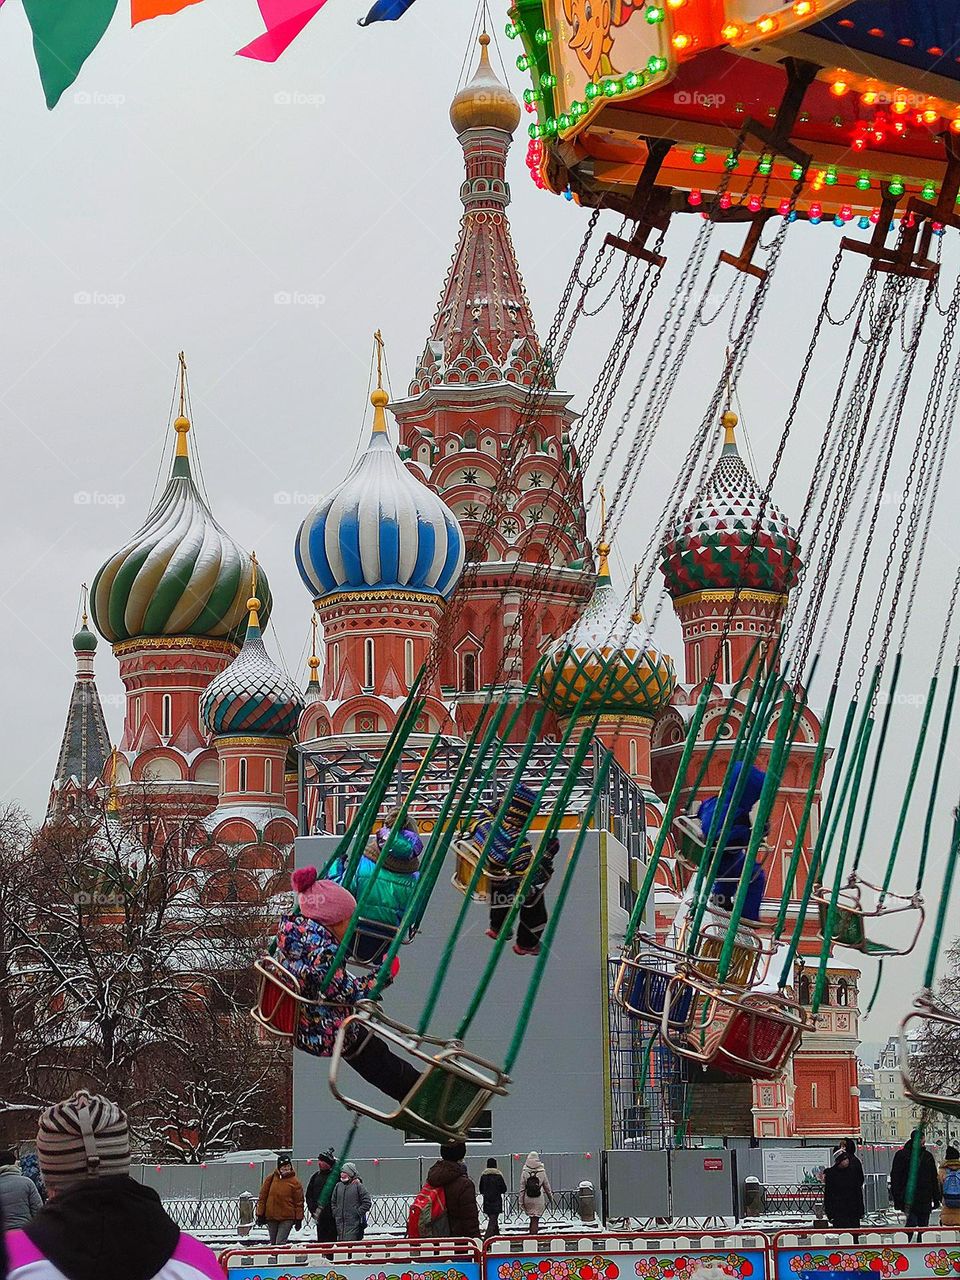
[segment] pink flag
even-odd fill
[[[238,51],[239,55],[266,62],[275,62],[326,2],[326,0],[311,0],[310,4],[302,0],[258,0],[261,13],[267,28],[266,32]]]

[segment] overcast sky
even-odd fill
[[[293,564],[293,537],[310,501],[342,478],[363,435],[372,330],[383,329],[394,393],[403,393],[428,330],[457,233],[462,155],[447,118],[473,17],[473,0],[419,0],[403,21],[362,30],[355,23],[367,0],[332,0],[278,64],[269,67],[233,55],[261,29],[255,0],[209,0],[179,15],[126,30],[123,0],[113,27],[54,113],[45,110],[23,10],[14,3],[0,11],[0,81],[6,127],[0,136],[0,233],[3,249],[0,301],[0,423],[7,456],[3,469],[4,725],[0,746],[4,797],[42,816],[73,680],[72,644],[79,587],[141,522],[152,502],[164,447],[178,349],[187,351],[197,448],[212,509],[228,532],[258,553],[273,587],[275,635],[289,667],[302,673],[311,605]],[[745,432],[759,471],[766,476],[836,246],[835,228],[794,227],[740,386]],[[957,461],[950,455],[919,594],[878,812],[864,867],[881,869],[957,558]],[[614,570],[622,574],[644,546],[722,366],[726,318],[699,335],[617,539]],[[545,333],[585,227],[584,211],[533,188],[523,162],[523,132],[510,158],[514,238],[541,333]],[[801,508],[840,359],[837,330],[828,330],[775,495],[787,513]],[[612,333],[617,303],[583,329],[562,370],[561,385],[582,405]],[[883,1007],[865,1033],[874,1042],[891,1030],[919,982],[920,955],[888,967]],[[653,332],[698,224],[683,218],[668,236],[669,266],[638,355]],[[951,746],[931,859],[930,898],[936,900],[958,771]],[[102,641],[96,671],[112,738],[122,731],[122,689],[110,651]],[[916,421],[934,361],[937,331],[921,355],[905,435]],[[904,880],[912,876],[921,821],[914,819],[904,842]],[[679,656],[679,630],[667,609],[657,638]],[[891,474],[885,519],[893,519],[906,453]],[[945,250],[946,293],[956,276],[956,236]],[[843,297],[852,297],[863,261],[843,277]],[[499,34],[506,58],[518,51]]]

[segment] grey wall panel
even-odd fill
[[[588,835],[508,1095],[493,1102],[493,1143],[471,1147],[471,1154],[564,1150],[596,1153],[603,1144],[603,1050],[604,949],[600,936],[599,835],[594,831]],[[384,998],[385,1011],[403,1021],[416,1023],[462,900],[445,871],[436,887],[421,933],[401,954],[402,972]],[[312,1155],[329,1143],[339,1147],[352,1118],[329,1094],[327,1061],[297,1051],[294,1056],[294,1136],[297,1155]],[[485,1002],[466,1039],[470,1050],[502,1063],[534,968],[532,959],[506,949]],[[451,1035],[471,997],[490,952],[485,906],[474,903],[448,972],[431,1030]],[[367,1120],[359,1128],[351,1153],[357,1157],[435,1157],[437,1147],[404,1143],[404,1134]],[[323,859],[331,837],[305,837],[297,840],[297,865],[313,864]],[[360,1097],[376,1097],[347,1067],[342,1077]],[[565,832],[561,839],[563,853],[568,851],[573,835]],[[559,886],[559,873],[547,892],[551,903]]]
[[[670,1207],[668,1151],[619,1150],[606,1152],[604,1158],[605,1180],[605,1219],[669,1217]]]
[[[733,1173],[735,1162],[735,1153],[724,1149],[700,1148],[671,1151],[671,1182],[672,1194],[671,1209],[673,1217],[733,1216],[735,1203]]]

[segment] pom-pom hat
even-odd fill
[[[326,926],[334,925],[350,918],[356,910],[357,903],[352,894],[341,886],[331,881],[319,879],[317,869],[313,867],[298,868],[292,875],[292,886],[298,896],[298,904],[302,915]]]

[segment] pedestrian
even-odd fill
[[[941,1196],[939,1175],[933,1154],[926,1148],[921,1128],[916,1128],[908,1142],[895,1153],[890,1175],[890,1190],[895,1208],[906,1214],[906,1228],[923,1228],[928,1227],[932,1209],[939,1205]],[[916,1162],[915,1178],[911,1178],[915,1158]],[[914,1238],[911,1230],[908,1239]]]
[[[482,1198],[483,1211],[487,1218],[487,1224],[484,1236],[485,1240],[499,1233],[501,1216],[503,1211],[503,1198],[507,1191],[507,1185],[495,1158],[488,1158],[485,1171],[481,1176],[479,1182],[479,1191]]]
[[[336,1240],[341,1241],[359,1241],[363,1239],[367,1224],[367,1218],[372,1206],[372,1200],[359,1175],[354,1163],[346,1162],[341,1169],[339,1180],[333,1190],[331,1208],[336,1228]]]
[[[11,1230],[25,1227],[41,1209],[42,1201],[34,1182],[22,1174],[15,1150],[11,1148],[0,1149],[0,1207],[7,1230]]]
[[[224,1274],[210,1248],[181,1231],[166,1213],[156,1191],[131,1179],[128,1119],[115,1103],[82,1090],[67,1100],[41,1112],[36,1149],[49,1198],[45,1206],[24,1229],[9,1232],[6,1239],[9,1264],[8,1280],[113,1280],[224,1280]]]
[[[861,1187],[865,1184],[865,1175],[862,1163],[857,1155],[857,1145],[856,1140],[851,1137],[847,1137],[842,1140],[841,1146],[847,1153],[851,1166],[856,1173]]]
[[[327,1180],[336,1162],[334,1150],[330,1148],[317,1156],[318,1171],[310,1178],[306,1191],[306,1207],[316,1222],[317,1238],[318,1243],[330,1243],[337,1241],[337,1231],[329,1196],[325,1205],[320,1203]]]
[[[546,1207],[547,1199],[553,1202],[553,1192],[543,1163],[537,1151],[531,1151],[528,1155],[521,1171],[520,1207],[522,1212],[529,1216],[529,1233],[534,1235],[538,1232],[540,1220]]]
[[[960,1150],[953,1146],[947,1146],[944,1161],[939,1170],[939,1177],[942,1199],[942,1206],[940,1216],[940,1225],[944,1227],[960,1227]]]
[[[858,1170],[853,1165],[849,1151],[843,1146],[835,1152],[832,1166],[824,1171],[824,1212],[833,1227],[838,1229],[859,1230],[864,1211],[862,1184]]]
[[[271,1244],[285,1244],[293,1228],[301,1229],[304,1213],[304,1193],[302,1185],[295,1172],[291,1158],[284,1154],[277,1158],[277,1169],[264,1180],[260,1192],[257,1208],[257,1225],[267,1227]]]
[[[462,1142],[440,1146],[440,1159],[433,1164],[427,1173],[427,1185],[443,1191],[450,1237],[475,1239],[480,1237],[479,1216],[476,1187],[466,1170],[466,1145]]]
[[[20,1159],[21,1173],[33,1181],[40,1195],[42,1201],[46,1202],[47,1196],[36,1152],[29,1151],[21,1154]]]
[[[366,998],[377,981],[375,972],[356,978],[343,963],[328,980],[329,971],[357,905],[354,896],[335,882],[319,879],[317,868],[297,868],[291,879],[297,896],[299,913],[284,914],[278,926],[276,960],[296,978],[306,1003],[300,1004],[294,1042],[297,1048],[319,1057],[331,1057],[340,1028],[357,1002]],[[351,1024],[342,1057],[364,1080],[398,1102],[405,1099],[421,1076],[414,1064],[392,1052],[381,1038]]]

